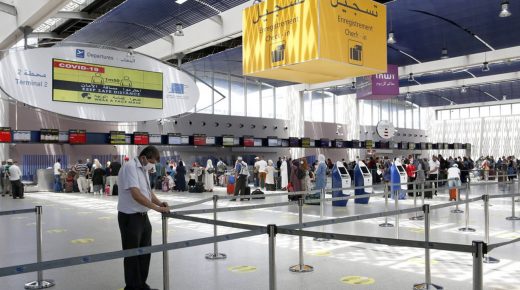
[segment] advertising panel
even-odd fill
[[[0,143],[9,143],[12,141],[11,128],[9,127],[0,127]]]
[[[69,138],[68,142],[71,144],[86,144],[86,130],[71,129],[70,131],[69,129]]]

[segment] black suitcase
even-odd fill
[[[424,184],[424,194],[425,194],[424,198],[431,199],[433,198],[433,191],[434,191],[432,182],[426,181]]]
[[[200,182],[197,182],[194,186],[190,186],[188,190],[191,193],[203,193],[204,191],[204,184]]]
[[[262,190],[258,189],[255,190],[250,194],[254,196],[255,195],[262,195],[265,193]],[[251,197],[254,199],[265,199],[265,196],[259,196],[257,197]]]
[[[250,196],[251,194],[251,189],[248,185],[247,187],[246,185],[245,190],[243,194],[244,196],[246,195]],[[244,199],[250,200],[250,198],[241,198],[241,200],[246,200]]]
[[[118,194],[118,186],[116,183],[113,187],[112,191],[112,195],[113,195],[117,196]]]

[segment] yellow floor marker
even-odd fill
[[[315,256],[323,257],[324,256],[331,256],[331,252],[327,250],[323,249],[319,249],[321,250],[315,250],[307,252],[308,255]]]
[[[72,240],[70,242],[73,244],[86,244],[93,243],[94,241],[94,239],[90,238],[86,238],[82,239],[78,239]]]
[[[228,271],[236,273],[247,273],[254,272],[258,269],[256,267],[252,266],[233,266],[231,267],[227,267]]]
[[[425,232],[424,228],[412,228],[408,230],[411,232],[416,233],[423,233]]]
[[[354,285],[371,285],[375,283],[375,281],[373,278],[361,276],[345,276],[340,279],[341,282],[345,284]]]
[[[111,220],[115,218],[111,216],[105,216],[103,217],[98,217],[98,220]]]
[[[424,258],[419,258],[419,257],[417,258],[412,258],[406,261],[407,262],[412,264],[423,265],[425,264]],[[432,259],[431,258],[430,263],[431,265],[435,265],[439,263],[439,261]]]
[[[13,220],[20,220],[27,219],[30,217],[22,216],[17,216],[15,217],[10,218]]]
[[[67,229],[51,229],[46,231],[48,232],[46,233],[62,233],[67,232]]]

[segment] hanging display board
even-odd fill
[[[50,48],[42,48],[22,50],[11,50],[5,53],[0,62],[0,86],[10,97],[32,106],[64,115],[86,119],[105,121],[143,121],[169,117],[181,114],[193,109],[199,98],[199,91],[193,77],[151,57],[130,52],[89,47],[71,46],[55,46]]]

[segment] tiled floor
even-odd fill
[[[317,242],[310,238],[304,238],[305,263],[315,267],[313,273],[290,273],[287,268],[298,263],[298,237],[278,234],[277,239],[277,289],[412,289],[413,284],[424,281],[424,250],[338,241]],[[56,259],[117,250],[121,249],[116,210],[117,197],[105,197],[82,194],[39,193],[27,193],[25,200],[16,200],[6,197],[0,198],[0,210],[17,209],[43,205],[43,218],[44,260]],[[170,273],[171,289],[268,289],[268,266],[267,235],[261,235],[219,244],[220,251],[229,255],[226,260],[208,261],[203,256],[213,250],[212,244],[170,252]],[[56,280],[55,290],[119,289],[123,287],[122,259],[46,271],[44,277]],[[0,267],[16,265],[35,261],[35,218],[33,214],[0,217]],[[464,214],[452,214],[448,208],[432,212],[431,236],[433,241],[466,244],[471,244],[471,240],[482,240],[484,233],[484,213],[481,201],[470,204],[470,225],[478,230],[474,233],[463,233],[456,230],[464,225]],[[432,280],[446,289],[472,289],[472,258],[470,254],[439,251],[432,251]],[[484,266],[485,289],[520,289],[520,245],[514,244],[493,251],[490,255],[501,259],[501,263]],[[261,225],[272,223],[280,225],[296,223],[298,218],[296,205],[271,208],[220,213],[218,219]],[[491,230],[491,243],[511,240],[520,237],[520,221],[508,221],[504,218],[511,215],[511,199],[492,199],[490,208]],[[323,230],[329,232],[386,237],[396,237],[395,228],[382,228],[378,226],[384,219],[377,219],[325,226]],[[176,220],[169,220],[169,241],[180,241],[210,236],[214,233],[212,225]],[[380,211],[384,210],[384,198],[372,198],[368,205],[357,205],[349,201],[347,207],[325,206],[325,217],[338,217]],[[401,216],[399,230],[400,238],[422,240],[424,236],[423,221],[411,221],[410,214]],[[35,273],[0,278],[0,290],[23,289],[24,283],[35,280]],[[162,288],[162,255],[153,254],[149,282],[154,287]],[[176,204],[197,200],[212,194],[187,194],[159,193],[160,198]],[[161,242],[161,223],[159,214],[151,213],[154,245]],[[274,197],[269,199],[239,202],[221,201],[219,207],[258,203],[285,201],[286,197]],[[305,205],[304,210],[304,221],[319,220],[319,206]],[[518,188],[490,185],[487,190],[491,194],[518,192]],[[439,197],[427,202],[434,204],[447,202],[447,193],[441,190]],[[486,191],[485,187],[474,185],[471,190],[471,196],[477,196]],[[413,199],[401,202],[401,208],[413,207]],[[240,230],[219,227],[219,233],[232,233]],[[191,208],[211,208],[211,202]],[[215,193],[224,194],[224,188],[217,188]],[[344,278],[347,276],[358,276],[371,278]],[[211,218],[211,214],[198,216]],[[395,222],[392,216],[388,221]]]

